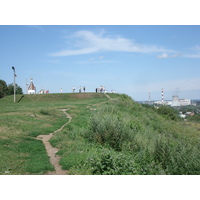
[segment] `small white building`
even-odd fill
[[[36,88],[33,83],[33,79],[31,77],[31,82],[28,88],[28,94],[36,94]]]
[[[191,105],[191,100],[189,99],[179,99],[179,101],[182,107],[183,106]]]

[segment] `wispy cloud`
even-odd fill
[[[98,57],[94,57],[87,59],[89,60],[83,61],[79,61],[76,63],[81,64],[95,64],[110,63],[116,63],[119,61],[109,60],[104,59],[104,56],[100,56]]]
[[[185,57],[190,58],[200,58],[200,53],[196,54],[186,54]]]
[[[74,46],[71,48],[65,49],[51,54],[51,56],[69,56],[76,55],[89,54],[97,52],[106,51],[126,52],[141,53],[145,53],[164,52],[170,52],[173,50],[168,50],[163,47],[160,47],[156,45],[139,44],[132,40],[128,39],[118,36],[106,36],[104,32],[103,31],[97,34],[93,32],[89,31],[79,31],[74,33],[74,35],[69,39],[75,39]]]
[[[100,61],[94,60],[96,61],[78,61],[77,64],[97,64],[110,63],[117,63],[117,61],[109,60],[98,60]]]
[[[185,57],[190,58],[200,58],[200,46],[198,45],[194,46],[196,47],[189,48],[194,52],[191,54],[185,54]]]
[[[200,46],[196,45],[195,47],[189,48],[189,51],[192,51],[192,53],[183,53],[185,52],[179,53],[181,52],[173,54],[171,52],[165,53],[167,52],[163,52],[163,53],[158,55],[157,58],[161,59],[172,58],[182,57],[185,58],[200,58]]]
[[[181,56],[181,53],[171,54],[164,52],[166,53],[163,53],[157,56],[157,58],[161,59],[170,58],[176,58]]]
[[[170,56],[166,53],[163,53],[159,55],[156,57],[161,59],[164,58],[168,58]]]

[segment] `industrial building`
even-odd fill
[[[191,105],[191,100],[189,99],[178,99],[180,98],[176,95],[174,96],[172,96],[172,101],[171,105],[172,107],[179,106],[186,106]]]
[[[172,96],[172,101],[165,101],[164,98],[164,89],[162,89],[161,94],[161,101],[158,101],[154,102],[154,104],[159,105],[166,105],[174,107],[179,106],[185,106],[192,105],[191,100],[189,99],[179,99],[179,96],[177,95]],[[150,88],[149,90],[149,102],[150,100]]]

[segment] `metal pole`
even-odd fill
[[[14,74],[14,103],[16,103],[16,76],[15,69],[12,65],[12,67]]]

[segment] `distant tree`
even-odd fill
[[[200,122],[200,114],[196,114],[193,116],[187,116],[187,120],[189,121]]]
[[[4,80],[0,80],[0,98],[4,97],[6,95],[7,91],[7,85],[5,81]]]
[[[158,107],[160,108],[156,110],[158,114],[162,116],[167,119],[170,119],[175,121],[179,120],[178,111],[172,108],[173,107],[165,106],[160,106],[162,107]]]
[[[146,104],[142,104],[141,103],[142,107],[156,111],[154,110],[156,110],[154,106],[152,105]]]
[[[16,94],[23,94],[23,91],[21,87],[17,85],[16,88]]]
[[[13,95],[14,93],[14,85],[13,84],[9,84],[7,88],[8,88],[7,93],[5,94],[9,95]],[[23,94],[22,88],[16,84],[16,94]]]

